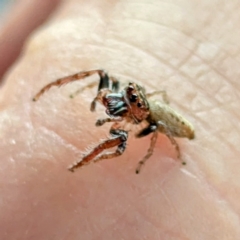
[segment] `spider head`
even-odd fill
[[[126,88],[125,87],[124,92],[125,100],[129,108],[130,113],[134,116],[132,117],[138,121],[138,122],[143,120],[147,118],[149,114],[149,106],[145,93],[145,89],[136,83],[130,82]]]

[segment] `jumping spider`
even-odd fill
[[[194,128],[189,122],[174,110],[170,108],[166,99],[166,93],[163,91],[158,91],[151,93],[146,93],[143,87],[135,83],[131,82],[121,91],[119,91],[119,81],[115,78],[109,75],[103,70],[97,70],[84,71],[76,74],[59,79],[47,85],[40,90],[32,100],[37,101],[41,95],[53,86],[57,86],[59,87],[65,84],[85,78],[95,74],[98,74],[100,78],[97,95],[93,100],[90,107],[91,111],[95,111],[96,106],[96,102],[100,102],[106,109],[106,114],[110,117],[102,119],[98,119],[96,122],[96,126],[101,126],[107,122],[113,122],[110,131],[111,138],[102,142],[80,160],[68,168],[72,173],[75,169],[87,164],[92,160],[95,162],[105,159],[110,159],[122,155],[125,149],[128,136],[128,131],[124,129],[123,123],[139,124],[145,121],[148,125],[135,135],[137,138],[144,137],[151,133],[152,135],[150,146],[147,153],[138,164],[136,169],[136,173],[139,173],[142,166],[152,154],[157,140],[159,131],[167,136],[175,147],[180,160],[180,153],[179,146],[173,137],[185,137],[190,139],[194,139]],[[163,102],[149,99],[152,96],[159,93],[163,94]],[[99,154],[103,151],[113,147],[117,147],[116,151]]]

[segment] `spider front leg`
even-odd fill
[[[120,84],[117,78],[116,78],[112,76],[108,76],[108,75],[109,74],[105,73],[106,74],[101,77],[100,78],[100,83],[99,81],[98,91],[100,91],[102,89],[106,88],[110,89],[112,92],[116,92],[115,93],[119,91]],[[110,80],[112,83],[111,88],[110,85]]]
[[[110,89],[114,92],[118,92],[119,90],[119,85],[120,85],[118,80],[114,77],[112,76],[108,76],[106,73],[107,77],[103,78],[100,77],[100,82],[98,83],[99,87],[98,86],[98,91],[104,88],[108,88]],[[79,94],[86,90],[86,89],[91,88],[97,85],[97,83],[96,82],[92,82],[78,90],[69,96],[70,98],[74,98],[75,97]],[[111,89],[109,85],[109,80],[112,82]]]
[[[44,87],[37,93],[33,99],[33,101],[37,101],[42,94],[43,94],[52,87],[55,86],[59,87],[63,85],[67,84],[71,82],[80,80],[93,75],[96,74],[98,74],[100,78],[100,80],[98,90],[105,88],[109,88],[109,78],[112,82],[112,88],[115,92],[116,91],[119,89],[119,83],[117,79],[113,77],[109,77],[107,73],[103,70],[102,69],[98,69],[96,70],[84,71],[65,77],[58,79],[55,81],[51,83],[50,83]],[[90,84],[89,84],[90,86],[92,85]]]
[[[63,85],[67,84],[71,82],[80,80],[93,75],[96,74],[97,74],[101,77],[99,78],[102,78],[107,74],[103,71],[105,70],[98,69],[97,70],[93,70],[80,72],[75,74],[58,79],[55,81],[51,83],[50,83],[44,87],[37,93],[33,99],[33,101],[37,101],[42,94],[43,94],[52,87],[55,86],[59,87]]]
[[[86,155],[79,161],[75,163],[71,166],[68,169],[73,172],[77,168],[79,168],[87,164],[94,159],[94,163],[95,162],[105,159],[110,159],[118,156],[122,154],[124,151],[126,147],[126,142],[128,137],[128,133],[126,131],[119,129],[111,129],[110,132],[113,138],[105,140],[96,147],[89,153]],[[100,155],[99,154],[103,151],[110,148],[114,147],[117,146],[117,148],[115,152],[111,152]]]
[[[109,94],[113,92],[109,89],[105,88],[106,89],[100,89],[102,90],[98,91],[97,95],[93,100],[91,103],[90,108],[90,109],[92,112],[95,111],[96,107],[97,101],[103,102],[103,100],[107,94]]]
[[[119,82],[116,78],[112,77],[108,77],[107,73],[104,78],[100,78],[100,82],[99,84],[98,91],[97,95],[91,103],[90,109],[91,111],[95,111],[96,107],[97,100],[101,102],[106,95],[112,93],[117,93],[119,90]],[[111,88],[109,88],[109,78],[112,82]]]

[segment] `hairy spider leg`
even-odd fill
[[[43,94],[52,87],[55,86],[59,87],[63,85],[67,84],[71,82],[80,80],[93,75],[96,74],[98,74],[100,78],[99,86],[98,88],[99,90],[106,87],[107,89],[109,86],[109,79],[108,75],[105,71],[101,69],[96,69],[98,70],[93,70],[80,72],[69,76],[58,79],[55,81],[51,83],[50,83],[44,87],[37,93],[33,99],[33,101],[37,101],[42,94]],[[116,78],[112,77],[110,78],[112,81],[112,87],[114,90],[115,92],[115,88],[117,91],[119,87],[119,82]]]
[[[90,108],[90,109],[93,113],[94,110],[95,112],[96,106],[97,101],[101,102],[104,106],[104,99],[106,95],[111,93],[113,92],[109,89],[105,88],[103,89],[102,89],[99,91],[98,92],[96,97],[95,97],[91,103]]]
[[[42,94],[43,94],[52,87],[55,86],[59,87],[63,85],[67,84],[71,82],[80,80],[97,73],[101,77],[104,73],[104,71],[102,70],[89,70],[91,71],[87,71],[81,72],[68,76],[58,79],[55,81],[51,83],[50,83],[44,87],[37,93],[33,99],[33,101],[37,101]]]
[[[150,93],[146,93],[146,97],[149,98],[155,95],[161,94],[162,96],[163,101],[165,104],[169,104],[169,100],[167,94],[165,90],[157,90],[159,91],[154,91]]]
[[[106,159],[110,159],[118,156],[122,154],[126,148],[126,142],[128,137],[128,133],[126,131],[118,129],[111,128],[110,133],[112,136],[112,138],[105,140],[97,146],[89,153],[86,155],[79,161],[75,163],[71,166],[68,169],[73,172],[77,168],[79,168],[93,160],[95,162]],[[105,150],[117,146],[117,148],[115,152],[108,152],[104,154],[99,155],[101,152]]]
[[[159,127],[163,129],[162,131],[160,130],[161,132],[165,133],[165,134],[174,146],[176,150],[177,154],[177,158],[180,159],[181,159],[181,155],[179,146],[177,142],[172,135],[168,128],[163,122],[159,121],[158,120],[157,125],[159,130]],[[185,162],[182,162],[182,164],[185,164]]]
[[[94,82],[90,83],[85,86],[84,86],[81,88],[77,90],[73,93],[69,95],[70,98],[74,98],[79,94],[83,92],[87,89],[95,87],[98,83],[97,82]]]
[[[104,74],[103,73],[101,77],[100,75],[100,80],[98,88],[98,91],[100,91],[100,90],[105,88],[109,89],[113,92],[115,93],[119,91],[120,84],[118,80],[114,77],[112,76],[108,76],[108,75],[105,71]],[[112,86],[110,88],[110,81],[112,82]]]
[[[104,72],[104,74],[100,75],[100,81],[99,83],[97,95],[91,103],[90,109],[91,111],[95,111],[96,106],[96,102],[98,101],[102,102],[104,97],[105,96],[109,93],[117,93],[119,90],[120,85],[118,80],[114,77],[110,76],[110,78],[107,73]],[[109,80],[113,81],[112,82],[111,89],[110,87]]]
[[[112,89],[111,90],[115,93],[119,92],[120,87],[120,83],[118,79],[112,76],[109,76],[109,78],[112,82]]]
[[[150,146],[147,152],[147,154],[143,157],[141,161],[139,161],[138,165],[135,172],[137,173],[135,174],[139,174],[142,167],[148,159],[152,156],[156,143],[158,136],[158,130],[156,125],[149,125],[149,126],[145,128],[136,135],[136,137],[140,138],[141,137],[147,136],[148,134],[153,133],[151,139]]]
[[[90,83],[87,85],[79,89],[68,97],[73,98],[74,98],[79,94],[86,90],[86,89],[95,87],[98,83],[97,82],[94,82]],[[119,90],[120,85],[118,80],[114,77],[113,76],[109,76],[109,78],[112,82],[112,86],[111,88],[112,92],[118,92]]]
[[[160,121],[156,124],[158,125],[149,125],[149,126],[145,128],[137,134],[136,135],[137,138],[140,138],[146,136],[151,133],[153,132],[153,134],[151,140],[150,146],[147,153],[141,161],[140,160],[136,169],[136,174],[140,173],[141,168],[145,163],[151,156],[153,153],[154,148],[157,140],[158,135],[158,131],[165,133],[165,134],[174,146],[176,150],[178,159],[181,159],[180,149],[178,144],[165,124]],[[183,160],[182,164],[184,165],[186,164]]]
[[[114,158],[115,157],[122,155],[126,148],[126,144],[128,136],[128,133],[125,131],[121,129],[112,129],[111,128],[110,133],[114,138],[116,138],[120,139],[121,143],[118,146],[115,152],[108,152],[100,155],[94,159],[94,162],[97,162],[101,160]]]

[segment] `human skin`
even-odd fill
[[[24,42],[29,34],[38,26],[46,20],[46,19],[53,10],[59,4],[60,0],[43,1],[37,0],[20,0],[16,1],[11,1],[10,6],[7,6],[5,10],[2,10],[0,18],[0,51],[1,55],[0,60],[0,78],[2,79],[4,73],[19,55]],[[9,14],[6,13],[9,12]]]
[[[145,0],[141,2],[125,0],[113,1],[86,1],[73,0],[64,2],[46,23],[28,39],[21,56],[5,77],[5,83],[1,90],[0,99],[0,122],[1,130],[0,157],[1,161],[0,176],[1,198],[0,239],[37,239],[53,240],[58,239],[85,240],[118,239],[185,240],[240,239],[240,204],[239,143],[239,90],[240,34],[239,1],[208,0],[156,1]],[[73,173],[67,171],[67,167],[79,159],[88,146],[97,145],[101,139],[106,137],[110,126],[95,127],[96,118],[105,116],[103,108],[99,107],[95,114],[89,111],[90,102],[96,93],[96,89],[88,89],[71,100],[68,96],[84,85],[85,81],[70,84],[59,89],[54,87],[46,93],[36,102],[32,102],[32,97],[46,84],[58,78],[84,70],[96,69],[103,68],[123,82],[134,81],[146,87],[148,91],[165,89],[168,94],[171,106],[188,119],[195,127],[196,136],[195,140],[177,139],[183,157],[188,165],[182,166],[176,157],[175,149],[164,135],[159,136],[153,155],[144,166],[140,174],[134,174],[137,164],[147,151],[151,136],[136,140],[131,132],[126,150],[122,156],[111,160],[107,160],[78,169]]]

